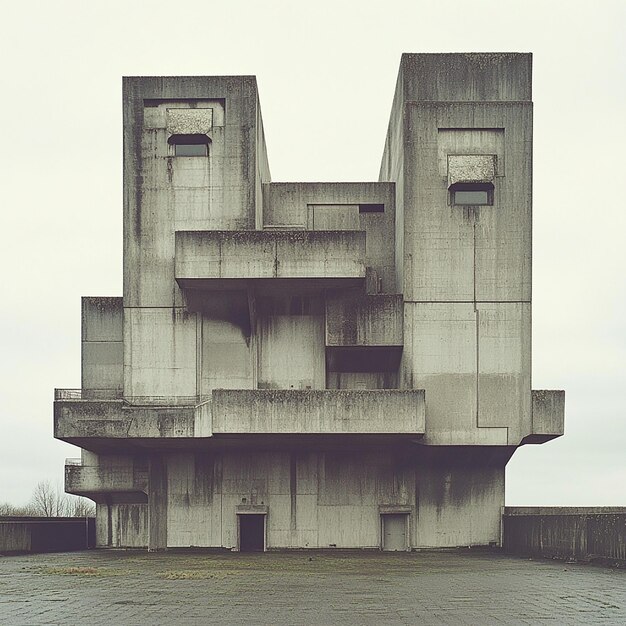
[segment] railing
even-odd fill
[[[211,399],[210,396],[201,395],[187,396],[159,396],[155,395],[145,396],[124,396],[122,391],[111,389],[55,389],[54,401],[81,401],[90,400],[94,401],[123,400],[125,405],[133,407],[148,407],[197,406]]]
[[[65,461],[65,465],[78,466],[82,466],[82,459],[80,458],[66,458]]]
[[[122,399],[122,393],[120,390],[110,389],[55,389],[54,394],[55,401],[80,400],[107,400]]]

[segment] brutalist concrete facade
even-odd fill
[[[66,466],[66,490],[96,500],[98,546],[160,548],[194,546],[249,550],[291,548],[381,548],[390,550],[499,543],[505,464],[519,445],[546,441],[563,434],[564,392],[531,390],[531,218],[532,140],[531,56],[527,54],[405,54],[402,59],[378,183],[271,183],[255,77],[133,77],[124,79],[124,297],[82,299],[82,390],[56,390],[54,436],[82,447],[82,461]]]

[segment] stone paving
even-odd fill
[[[75,553],[0,557],[0,625],[76,624],[112,626],[142,624],[467,624],[626,624],[626,570],[542,560],[528,560],[495,553],[344,553],[300,552],[245,555],[225,553],[173,552],[154,554],[135,551],[94,551]]]

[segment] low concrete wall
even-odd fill
[[[58,552],[84,550],[95,546],[95,518],[79,518],[21,517],[8,517],[0,517],[0,554],[23,553]]]
[[[522,555],[555,558],[588,560],[597,559],[626,562],[626,507],[505,507],[503,511],[503,546],[506,552]]]

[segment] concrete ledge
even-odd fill
[[[214,435],[253,434],[404,434],[414,437],[425,432],[425,395],[423,390],[213,390],[213,423],[212,430]]]
[[[216,281],[250,279],[365,279],[365,232],[359,231],[176,231],[175,236],[175,277],[181,287],[192,288],[196,287],[211,288],[207,281]]]

